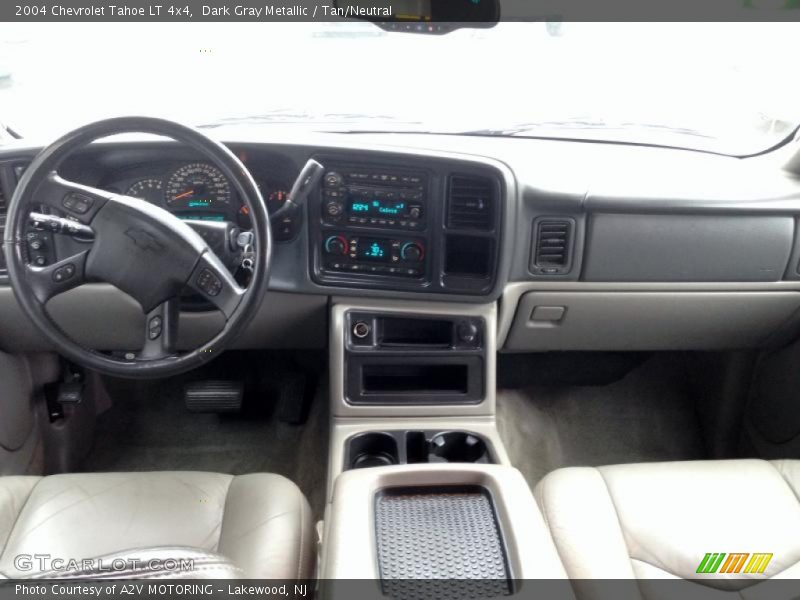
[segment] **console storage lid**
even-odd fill
[[[321,575],[322,579],[380,579],[376,522],[376,501],[387,493],[445,493],[449,490],[484,493],[493,505],[497,526],[506,555],[508,572],[511,579],[558,579],[566,576],[548,530],[530,490],[521,473],[515,468],[497,465],[457,464],[422,464],[351,470],[340,475],[335,482],[332,502],[326,512]]]

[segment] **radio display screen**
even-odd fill
[[[377,198],[349,199],[349,212],[351,215],[376,216],[383,216],[388,218],[401,216],[407,213],[407,202],[404,200],[389,200]]]
[[[383,262],[391,262],[391,252],[390,243],[388,240],[373,238],[359,238],[358,243],[358,258],[372,261]]]

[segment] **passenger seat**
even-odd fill
[[[648,579],[683,578],[720,590],[738,591],[770,578],[800,578],[800,460],[726,460],[619,465],[594,468],[565,468],[550,473],[539,483],[534,492],[569,577],[573,579]]]

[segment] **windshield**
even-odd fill
[[[155,115],[203,126],[288,125],[324,131],[416,131],[603,139],[662,144],[744,155],[766,149],[787,136],[800,120],[800,79],[795,76],[800,23],[501,23],[491,29],[462,29],[443,36],[386,32],[369,23],[39,23],[10,25],[0,30],[0,121],[22,135],[50,138],[78,125],[105,117],[136,114]]]

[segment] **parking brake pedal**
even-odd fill
[[[184,398],[186,407],[190,412],[201,413],[235,413],[241,410],[243,398],[243,383],[239,381],[207,380],[187,384],[184,388]]]

